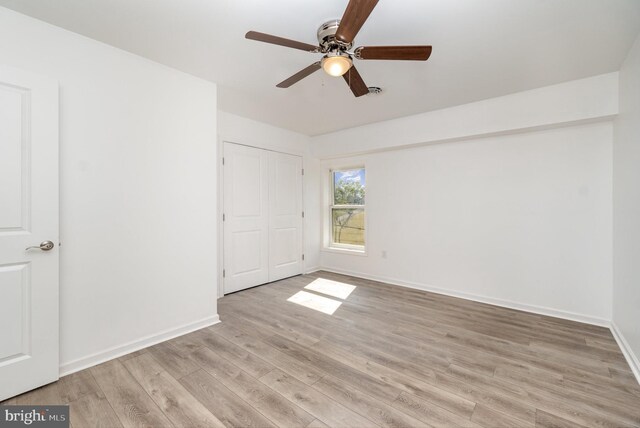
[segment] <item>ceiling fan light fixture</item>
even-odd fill
[[[322,58],[321,64],[324,71],[329,75],[335,77],[339,77],[345,74],[351,67],[353,63],[351,59],[348,55],[341,52],[331,52]]]

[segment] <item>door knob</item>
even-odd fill
[[[39,249],[43,251],[48,251],[54,248],[54,243],[51,241],[44,241],[38,246],[31,246],[26,248],[25,251],[33,249]]]

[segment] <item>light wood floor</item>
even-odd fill
[[[10,400],[6,404],[70,404],[72,425],[76,428],[97,426],[318,427],[432,426],[437,427],[615,427],[640,426],[640,389],[608,329],[322,272],[289,279],[224,297],[217,303],[223,323],[172,340],[71,375],[55,383]]]

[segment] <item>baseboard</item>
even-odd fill
[[[85,357],[61,364],[60,369],[60,377],[79,371],[150,346],[191,332],[206,327],[216,324],[220,322],[218,314],[198,321],[167,330],[151,335],[89,355]]]
[[[319,266],[316,266],[312,267],[306,268],[304,273],[307,274],[309,274],[317,271],[322,269]]]
[[[612,320],[611,325],[611,331],[615,339],[632,371],[635,377],[640,385],[640,361],[631,348],[624,336],[615,323]]]
[[[611,324],[610,320],[606,319],[549,308],[525,304],[517,302],[449,290],[431,286],[426,284],[416,283],[404,281],[392,278],[370,275],[358,272],[332,268],[328,267],[321,267],[320,270],[362,278],[418,290],[426,291],[449,296],[493,305],[517,310],[579,322],[609,328]]]

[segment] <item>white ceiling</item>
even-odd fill
[[[340,18],[349,0],[0,0],[1,5],[209,80],[219,84],[219,109],[311,135],[475,101],[570,80],[618,70],[640,28],[640,0],[381,0],[356,38],[355,45],[408,44],[432,44],[433,52],[428,62],[358,61],[357,66],[367,85],[383,87],[384,94],[354,98],[342,78],[332,78],[319,71],[288,89],[275,88],[277,83],[319,59],[320,55],[247,40],[243,36],[249,29],[315,44],[317,27],[327,19]]]

